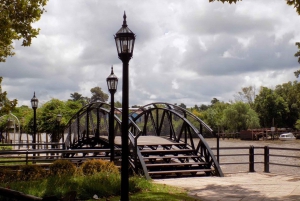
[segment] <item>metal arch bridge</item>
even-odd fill
[[[211,149],[204,139],[203,134],[212,134],[213,130],[199,118],[183,108],[172,104],[166,103],[159,102],[152,103],[130,111],[129,120],[129,129],[128,133],[129,137],[129,164],[134,172],[140,174],[144,174],[147,178],[173,176],[189,176],[208,175],[223,176],[222,171]],[[85,106],[74,115],[67,125],[64,132],[67,136],[65,142],[66,149],[78,149],[93,148],[99,149],[99,152],[94,153],[93,157],[108,159],[110,153],[108,137],[109,133],[109,123],[110,105],[103,102],[95,102]],[[114,108],[114,116],[115,122],[114,127],[115,139],[114,143],[115,151],[115,163],[119,163],[122,149],[121,140],[121,110]],[[70,153],[64,157],[77,157]]]

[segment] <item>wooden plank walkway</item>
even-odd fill
[[[184,145],[184,143],[175,143],[170,140],[165,138],[166,137],[154,136],[140,136],[137,142],[138,146],[156,146],[161,145],[165,146],[172,145]],[[122,142],[121,141],[121,136],[116,136],[115,139],[115,145],[117,145],[121,146]],[[106,140],[108,140],[108,136],[99,136],[102,138]]]

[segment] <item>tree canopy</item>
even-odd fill
[[[5,114],[7,114],[15,108],[17,104],[17,99],[12,100],[12,101],[7,98],[7,93],[6,91],[2,92],[2,83],[3,77],[0,77],[0,103],[1,107],[0,114],[1,116]]]
[[[48,0],[32,0],[28,1],[20,0],[0,0],[0,31],[1,29],[0,36],[0,62],[5,62],[7,57],[15,55],[13,44],[13,40],[18,40],[23,39],[22,46],[30,46],[31,44],[32,38],[36,37],[39,33],[39,29],[33,28],[31,23],[38,21],[45,10],[44,8]]]
[[[105,102],[107,101],[109,96],[105,93],[104,93],[100,87],[95,87],[90,90],[92,94],[91,101],[92,102],[100,101]]]
[[[300,0],[285,0],[288,5],[293,6],[294,6],[294,9],[295,7],[297,13],[300,15]],[[239,1],[243,1],[241,0],[209,0],[209,2],[220,1],[223,3],[227,2],[231,4],[233,3],[237,3]]]

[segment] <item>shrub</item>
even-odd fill
[[[14,171],[4,168],[1,168],[0,171],[0,182],[5,182],[14,181],[16,179],[17,173],[18,172]]]
[[[86,175],[94,174],[95,173],[100,172],[115,173],[119,173],[119,170],[117,166],[115,166],[113,162],[103,160],[99,159],[91,159],[93,160],[88,160],[84,162],[81,166],[82,173]]]
[[[18,178],[23,181],[35,180],[43,178],[45,175],[45,170],[41,167],[37,165],[24,165],[20,167],[20,171],[21,170],[18,175]]]
[[[68,160],[64,160],[60,159],[61,160],[57,160],[52,164],[51,164],[49,168],[50,168],[50,175],[74,175],[76,171],[76,167],[72,162]]]
[[[96,194],[100,197],[108,197],[113,196],[120,195],[120,187],[121,179],[120,174],[116,174],[104,172],[99,172],[91,175],[87,175],[83,177],[82,184],[80,190],[78,193],[79,198],[84,199],[88,199],[92,197],[92,196]]]

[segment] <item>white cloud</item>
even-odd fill
[[[111,65],[119,79],[118,91],[115,96],[116,101],[121,101],[122,93],[122,62],[118,59],[113,36],[121,26],[123,21],[123,13],[126,9],[128,27],[137,35],[134,53],[133,57],[129,64],[130,86],[130,105],[141,105],[157,101],[173,103],[184,103],[189,106],[197,104],[208,103],[215,97],[224,101],[234,99],[233,95],[243,87],[253,85],[258,86],[274,86],[296,79],[293,72],[300,67],[294,55],[297,49],[294,43],[300,40],[300,17],[295,11],[293,7],[287,6],[285,1],[262,0],[254,0],[242,1],[232,5],[219,2],[210,3],[206,0],[176,1],[172,0],[162,1],[117,1],[53,0],[48,2],[47,11],[34,26],[41,28],[40,35],[32,41],[32,46],[24,48],[20,46],[20,41],[15,42],[16,55],[0,65],[1,74],[4,78],[3,83],[3,90],[8,91],[9,98],[17,98],[20,104],[29,104],[34,90],[41,102],[46,102],[51,98],[68,99],[71,93],[77,92],[85,96],[91,96],[90,89],[96,86],[101,87],[107,94],[106,78],[110,73]]]

